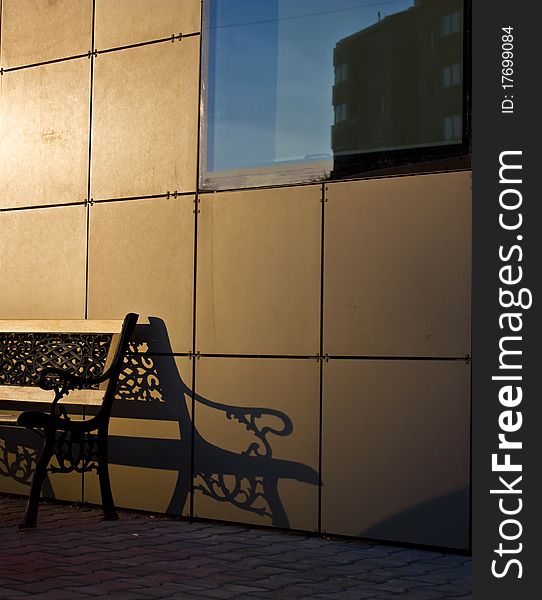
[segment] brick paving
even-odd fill
[[[392,599],[419,600],[435,600],[471,597],[471,558],[453,554],[345,540],[332,539],[239,525],[191,521],[121,510],[121,521],[101,522],[101,511],[93,507],[48,503],[41,503],[39,529],[19,532],[17,528],[26,503],[23,498],[0,495],[0,600],[7,600],[29,597],[59,600],[111,597],[117,599],[226,599],[291,600],[295,599],[328,600]]]

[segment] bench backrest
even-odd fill
[[[19,402],[51,402],[55,392],[39,388],[39,375],[46,366],[64,369],[82,377],[98,377],[109,371],[111,377],[90,388],[74,390],[63,400],[64,404],[100,406],[106,399],[111,405],[115,391],[116,385],[131,334],[139,317],[131,312],[123,320],[0,320],[0,400]]]

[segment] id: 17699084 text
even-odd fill
[[[514,43],[513,26],[507,27],[502,27],[501,46],[501,85],[505,93],[501,103],[501,110],[502,114],[514,114],[514,95],[511,93],[514,88]]]

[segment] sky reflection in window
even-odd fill
[[[287,173],[292,181],[316,180],[328,177],[338,158],[392,150],[461,143],[461,133],[457,127],[450,129],[450,118],[461,114],[463,93],[458,69],[462,61],[461,2],[457,0],[238,0],[209,0],[205,32],[207,65],[204,94],[206,105],[204,119],[203,185],[214,189],[213,178],[223,179],[225,188],[243,181],[272,182],[273,174]],[[447,67],[454,85],[443,85],[443,74]]]

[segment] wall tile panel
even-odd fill
[[[88,310],[89,318],[121,318],[128,312],[138,312],[142,323],[148,316],[163,320],[164,333],[158,332],[159,338],[153,340],[151,350],[157,352],[189,352],[192,347],[194,212],[194,196],[185,196],[174,199],[161,198],[94,204],[90,209],[89,278],[89,299]]]
[[[288,354],[317,355],[319,346],[320,247],[321,243],[321,186],[289,188],[201,195],[198,238],[197,350],[206,353]]]
[[[85,58],[4,73],[0,81],[0,183],[0,208],[66,203],[82,201],[87,197],[90,61]]]
[[[0,212],[0,278],[1,284],[0,305],[0,319],[84,319],[85,295],[86,210],[84,206],[74,206],[31,210]]]
[[[199,67],[199,40],[195,37],[172,43],[168,42],[98,55],[95,62],[92,149],[92,195],[94,199],[114,198],[164,194],[168,191],[195,191],[197,150]]]
[[[335,355],[396,356],[447,356],[458,357],[470,354],[471,202],[470,173],[457,173],[404,177],[330,184],[326,208],[324,326],[324,352]]]
[[[317,530],[319,398],[319,366],[316,360],[209,358],[202,357],[196,363],[196,391],[199,399],[195,407],[195,481],[194,510],[195,516],[240,522],[308,530]],[[243,411],[236,412],[234,407],[249,407],[263,414],[254,421],[259,428],[272,427],[267,436],[268,450],[243,420]],[[243,508],[244,500],[254,492],[254,503],[250,502]],[[236,484],[240,485],[238,494],[229,495],[235,488]],[[257,458],[257,453],[268,458]]]
[[[4,69],[62,58],[86,53],[91,50],[92,0],[2,0],[1,65]]]
[[[329,533],[466,549],[469,541],[469,388],[470,366],[462,361],[417,361],[330,360],[324,364],[322,466],[322,531]]]

